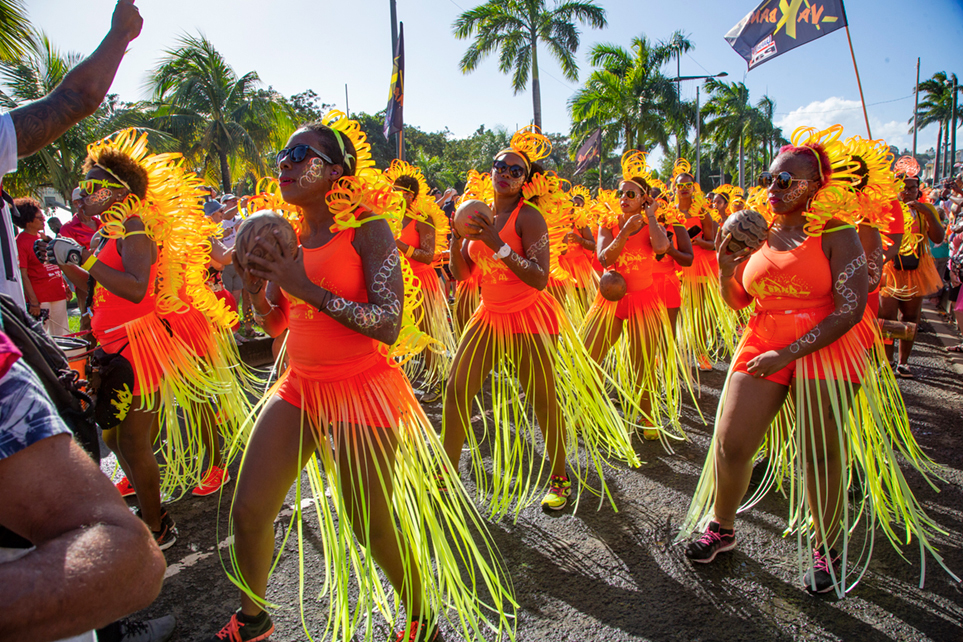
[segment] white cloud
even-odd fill
[[[776,120],[775,124],[783,129],[784,134],[788,139],[794,129],[801,126],[810,126],[821,130],[837,123],[844,126],[844,137],[855,135],[866,136],[866,127],[860,102],[837,97],[831,97],[822,101],[815,101],[805,106],[796,109]],[[909,125],[902,121],[890,121],[885,123],[871,114],[870,121],[873,137],[877,139],[881,138],[901,149],[912,147],[912,135],[909,131]],[[935,129],[921,134],[918,143],[918,149],[922,150],[935,144]]]

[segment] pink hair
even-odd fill
[[[800,145],[799,146],[787,145],[780,148],[779,154],[803,155],[809,159],[814,173],[820,177],[820,182],[821,186],[825,186],[829,182],[832,172],[832,168],[830,159],[823,146],[819,144]]]

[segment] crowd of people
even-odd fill
[[[418,167],[399,160],[379,170],[358,123],[336,110],[297,129],[276,157],[277,176],[249,196],[219,195],[171,154],[153,154],[143,133],[126,129],[89,145],[83,178],[71,196],[75,216],[47,238],[42,205],[31,198],[3,198],[4,331],[0,338],[0,586],[0,636],[24,640],[168,640],[174,618],[138,622],[123,617],[150,604],[162,587],[165,550],[177,544],[178,530],[168,506],[185,495],[230,497],[228,576],[240,591],[238,609],[210,640],[265,641],[274,631],[267,594],[276,543],[274,523],[293,484],[300,507],[304,472],[315,495],[329,605],[322,639],[372,638],[372,613],[401,626],[398,642],[440,641],[442,620],[465,639],[513,639],[518,602],[487,525],[538,504],[546,511],[560,511],[587,494],[616,506],[605,480],[613,466],[640,466],[635,435],[672,453],[672,443],[687,439],[680,420],[683,403],[699,396],[700,373],[729,362],[711,445],[679,539],[689,560],[701,565],[736,547],[736,517],[772,489],[795,483],[786,523],[797,539],[804,588],[843,597],[863,575],[872,547],[853,541],[859,519],[898,546],[897,523],[942,565],[932,539],[940,531],[911,493],[898,461],[929,477],[938,471],[913,438],[896,378],[914,377],[909,361],[922,304],[929,297],[963,321],[962,179],[925,190],[914,158],[893,159],[885,142],[802,127],[747,192],[726,184],[705,195],[684,158],[663,182],[637,149],[623,154],[618,188],[592,191],[543,168],[552,144],[532,126],[517,131],[486,172],[470,171],[462,194],[430,188]],[[0,169],[6,173],[98,107],[142,22],[132,0],[119,0],[105,41],[47,97],[0,116]],[[97,447],[86,453],[70,435],[81,420],[51,402],[50,385],[74,391],[124,474],[115,485],[99,470]],[[82,380],[62,369],[50,380],[14,324],[36,340],[70,335],[89,341]],[[274,338],[276,363],[268,382],[241,361],[238,345],[264,334]],[[476,493],[466,491],[459,462],[466,451]],[[69,331],[67,301],[77,296],[79,329]],[[441,402],[443,422],[433,426],[422,406]],[[471,424],[472,406],[487,403],[482,432]],[[289,526],[303,546],[299,507]],[[764,482],[746,498],[754,467]],[[223,493],[239,457],[234,493]]]

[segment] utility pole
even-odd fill
[[[918,119],[919,88],[920,74],[920,59],[918,56],[917,66],[917,70],[915,90],[914,121],[913,124],[913,141],[912,154],[915,160],[917,152],[917,141]]]
[[[956,148],[958,100],[959,85],[956,77],[954,74],[953,81],[952,112],[951,123],[951,150],[950,161],[948,165],[949,169],[949,177],[953,179],[956,160]]]
[[[345,90],[346,106],[345,114],[350,117],[350,113],[348,95],[348,85],[346,82],[345,86]]]
[[[396,0],[389,0],[391,26],[392,46],[391,44],[392,57],[397,50],[398,28]],[[397,158],[404,160],[403,137],[403,128],[397,132]]]
[[[696,90],[696,133],[695,142],[696,168],[695,181],[697,185],[701,184],[700,178],[701,162],[700,146],[701,124],[700,97],[700,89],[697,85]]]

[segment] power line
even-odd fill
[[[849,111],[862,110],[862,105],[857,107],[849,108],[843,108],[819,111],[802,111],[801,114],[819,114],[832,113],[844,111]],[[915,95],[910,93],[910,95],[899,98],[868,104],[867,107],[896,102],[911,98]],[[774,112],[774,115],[788,115],[797,112]]]

